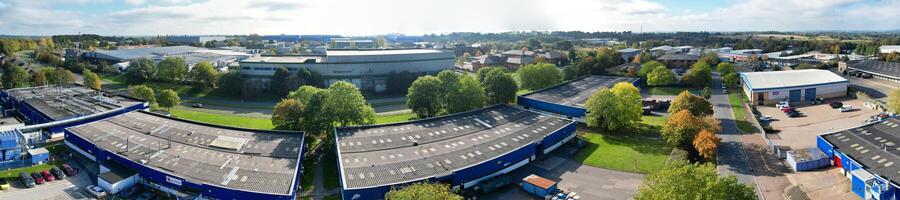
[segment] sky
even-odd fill
[[[663,32],[686,31],[869,31],[900,30],[900,0],[0,0],[0,35],[47,35],[87,33],[105,35],[164,35],[300,34],[372,35],[394,33],[413,35],[462,32],[551,31],[606,31]]]

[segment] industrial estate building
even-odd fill
[[[846,96],[847,88],[849,84],[848,80],[838,75],[826,70],[810,69],[804,70],[777,71],[765,72],[748,72],[740,73],[743,82],[742,87],[751,104],[762,105],[768,105],[775,104],[782,101],[787,101],[793,103],[799,103],[811,101],[820,98],[826,99]]]
[[[585,116],[587,111],[584,104],[593,93],[602,88],[610,88],[617,83],[621,82],[625,82],[637,85],[639,78],[604,76],[584,76],[552,87],[546,88],[522,95],[517,97],[518,104],[528,109],[532,108],[564,115],[570,117],[581,118]]]
[[[118,66],[120,71],[125,71],[131,62],[142,58],[149,59],[158,62],[172,56],[184,58],[188,69],[192,68],[195,64],[205,61],[211,63],[214,67],[222,69],[229,65],[235,64],[239,61],[250,57],[251,55],[246,53],[229,50],[215,50],[197,47],[187,46],[169,46],[165,47],[155,47],[127,49],[109,50],[100,50],[89,52],[85,52],[83,56],[87,59],[97,62],[103,61],[115,66]]]
[[[871,74],[875,78],[887,80],[893,82],[900,84],[900,63],[891,62],[887,62],[879,60],[864,60],[849,64],[845,64],[839,65],[839,68],[845,66],[847,69],[838,69],[842,71],[853,70],[864,73]]]
[[[452,68],[455,57],[451,52],[427,49],[379,49],[363,50],[359,49],[339,50],[328,49],[324,56],[301,56],[277,57],[259,56],[240,61],[240,74],[246,78],[249,83],[253,83],[260,88],[269,88],[271,78],[279,67],[284,67],[294,74],[301,69],[308,69],[322,76],[325,86],[338,81],[346,81],[352,83],[362,90],[367,91],[382,92],[386,90],[388,75],[392,72],[435,73]]]
[[[445,182],[461,189],[471,187],[480,182],[511,171],[539,158],[575,137],[575,122],[568,120],[525,110],[505,105],[496,105],[486,108],[434,118],[391,124],[337,128],[335,134],[342,189],[342,198],[347,199],[381,199],[392,187],[420,181]]]
[[[210,199],[295,199],[301,170],[304,137],[303,132],[262,131],[207,124],[167,117],[146,112],[131,112],[104,120],[67,128],[65,132],[65,145],[98,164],[100,173],[97,181],[104,190],[114,193],[140,183],[179,198],[192,199],[199,197]]]
[[[831,159],[833,165],[839,168],[841,173],[851,180],[851,190],[862,199],[900,199],[900,160],[900,146],[897,146],[900,141],[897,134],[900,133],[900,118],[895,117],[849,129],[817,136],[817,147]]]

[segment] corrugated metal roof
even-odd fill
[[[547,179],[533,174],[524,178],[523,181],[544,189],[548,189],[552,186],[556,184],[557,182]]]
[[[833,83],[848,82],[845,78],[826,70],[812,69],[807,69],[803,70],[774,71],[770,72],[747,72],[741,73],[744,81],[754,90],[799,87],[812,85]]]

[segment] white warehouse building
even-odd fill
[[[253,57],[240,61],[240,74],[249,81],[254,81],[259,88],[268,88],[270,79],[278,68],[283,66],[293,73],[305,68],[319,74],[323,80],[323,84],[328,85],[338,81],[346,81],[352,83],[362,90],[368,91],[381,92],[385,91],[387,86],[387,77],[391,72],[434,73],[453,68],[455,58],[454,53],[430,49],[371,49],[367,50],[355,49],[337,50],[329,48],[324,56],[305,56],[275,57],[261,56]]]
[[[792,103],[804,103],[819,98],[826,99],[846,96],[847,88],[849,84],[848,80],[838,75],[826,70],[810,69],[804,70],[777,71],[765,72],[746,72],[740,74],[742,81],[742,88],[752,104],[759,105],[768,105],[775,104],[781,101],[788,101]]]

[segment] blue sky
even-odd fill
[[[683,31],[799,31],[842,30],[859,31],[900,30],[900,22],[895,20],[900,12],[900,0],[614,0],[427,0],[206,0],[0,0],[0,34],[37,35],[92,33],[107,35],[233,34],[317,34],[326,33],[333,34],[362,35],[392,33],[419,34],[457,32],[543,31],[548,30],[614,31],[649,31],[660,32]]]

